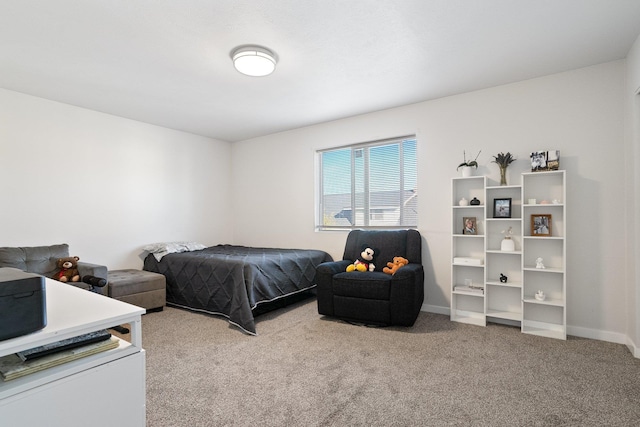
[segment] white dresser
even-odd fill
[[[135,306],[49,279],[46,282],[47,325],[44,329],[30,334],[0,342],[0,357],[20,351],[118,325],[129,323],[131,327],[131,343],[121,340],[117,348],[83,358],[6,382],[0,381],[0,423],[4,426],[83,426],[145,426],[146,420],[145,395],[145,353],[142,348],[141,317],[145,310]]]

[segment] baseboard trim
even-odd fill
[[[450,315],[450,308],[448,307],[444,307],[425,304],[423,304],[421,310],[422,311],[429,312],[437,314]]]
[[[631,338],[627,337],[626,343],[625,344],[635,358],[639,358],[640,360],[640,347],[639,347],[635,344]]]
[[[640,348],[630,337],[625,334],[621,333],[593,329],[568,325],[567,328],[567,335],[615,343],[625,345],[635,358],[640,358]],[[426,304],[423,304],[421,310],[422,311],[446,315],[450,315],[450,307],[445,307]]]

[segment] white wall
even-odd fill
[[[561,168],[568,170],[568,324],[570,334],[638,344],[640,329],[638,316],[640,294],[634,251],[637,255],[640,230],[633,225],[638,216],[638,185],[624,186],[629,180],[638,183],[638,113],[628,107],[639,98],[628,95],[629,88],[640,85],[640,56],[638,42],[632,51],[628,66],[624,60],[437,100],[383,111],[232,144],[128,120],[0,89],[0,186],[3,206],[0,210],[0,246],[31,246],[67,242],[73,253],[84,260],[108,265],[110,268],[141,268],[142,245],[162,240],[198,240],[205,244],[236,243],[257,246],[319,248],[341,258],[346,232],[314,232],[315,190],[315,149],[415,133],[418,135],[420,208],[419,229],[424,239],[424,263],[426,264],[426,304],[430,310],[447,312],[450,282],[450,178],[456,176],[463,149],[472,154],[481,149],[479,173],[498,181],[498,167],[489,160],[500,151],[511,151],[519,160],[509,168],[509,181],[518,181],[520,172],[528,170],[528,153],[533,150],[557,149],[561,151]],[[624,169],[619,161],[620,152],[631,156]],[[633,127],[623,125],[636,115]]]
[[[106,265],[111,269],[142,267],[141,246],[158,241],[197,240],[206,244],[227,243],[231,241],[231,214],[228,208],[231,146],[227,143],[163,128],[0,89],[0,188],[2,199],[0,214],[0,246],[38,246],[65,242],[70,245],[70,252],[85,261]]]
[[[556,149],[561,151],[561,168],[568,171],[568,333],[620,342],[626,340],[625,285],[625,249],[624,220],[625,173],[620,161],[624,148],[624,109],[625,61],[617,61],[569,72],[346,119],[236,143],[232,146],[233,201],[236,244],[325,249],[336,258],[341,258],[346,232],[314,232],[315,186],[314,153],[317,149],[414,133],[418,136],[420,214],[419,229],[424,239],[424,262],[427,266],[426,303],[430,310],[447,312],[449,306],[450,264],[450,178],[457,175],[456,167],[462,160],[462,152],[475,153],[481,149],[479,174],[486,174],[495,181],[499,180],[498,166],[489,162],[496,153],[509,151],[519,159],[509,169],[509,180],[519,182],[519,173],[529,170],[528,155],[530,151]]]
[[[640,212],[640,92],[640,36],[638,38],[627,56],[627,74],[625,92],[626,111],[625,122],[626,210],[627,215],[626,228],[628,261],[626,270],[628,275],[627,282],[627,310],[628,316],[627,323],[629,342],[627,343],[636,356],[640,358],[640,263],[638,259],[640,252],[640,228],[637,224]]]

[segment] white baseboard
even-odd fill
[[[628,336],[622,333],[586,328],[568,325],[567,328],[567,335],[615,343],[625,345],[630,351],[635,358],[640,358],[640,347]],[[450,315],[450,307],[445,307],[426,304],[423,304],[421,310],[422,311],[446,315]]]
[[[627,347],[631,352],[634,356],[636,358],[640,358],[640,347],[639,347],[635,344],[631,338],[627,337],[626,345]]]
[[[444,307],[425,304],[423,304],[421,308],[421,311],[434,313],[437,314],[450,315],[450,308],[448,307]]]

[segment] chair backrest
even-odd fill
[[[374,260],[376,271],[382,271],[383,267],[395,257],[400,256],[408,259],[410,263],[422,264],[421,249],[421,238],[420,233],[416,230],[411,229],[407,230],[352,230],[347,237],[343,259],[353,261],[357,259],[362,251],[362,246],[366,245],[377,250],[377,254]]]
[[[42,275],[48,277],[52,277],[55,273],[57,269],[56,263],[58,259],[69,256],[69,248],[68,244],[60,244],[56,245],[33,247],[0,247],[0,267],[10,267],[17,268],[23,271]]]

